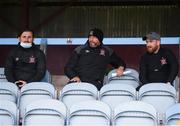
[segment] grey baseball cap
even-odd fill
[[[160,35],[158,33],[154,32],[151,32],[149,33],[141,39],[144,41],[148,39],[153,40],[160,40]]]

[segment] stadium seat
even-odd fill
[[[166,111],[165,117],[166,119],[165,118],[166,126],[180,126],[180,103],[177,103],[177,104],[170,106]]]
[[[0,100],[0,126],[15,126],[19,124],[18,121],[19,114],[18,114],[19,112],[15,103],[7,100]]]
[[[136,100],[136,90],[133,86],[127,85],[123,84],[125,85],[111,84],[106,84],[108,85],[104,85],[101,89],[99,95],[99,99],[104,102],[111,106],[112,110],[114,108],[121,103],[130,101],[135,100]]]
[[[0,100],[8,100],[13,102],[17,104],[18,99],[19,95],[19,90],[17,86],[16,85],[16,84],[9,82],[0,82]]]
[[[2,67],[0,67],[0,82],[7,82],[6,76],[5,76],[4,72],[4,68]]]
[[[26,107],[25,111],[25,115],[23,117],[22,125],[25,126],[65,126],[67,111],[66,106],[61,102],[57,100],[53,99],[46,99],[44,100],[40,100],[32,102],[28,105]]]
[[[109,72],[107,78],[108,82],[107,84],[113,83],[114,84],[122,84],[131,85],[136,88],[139,86],[139,73],[135,70],[131,68],[126,68],[124,75],[119,77],[117,76],[113,76],[113,72],[114,74],[116,70],[114,69]]]
[[[114,109],[114,111],[112,121],[112,126],[157,126],[158,122],[157,120],[158,120],[156,109],[151,105],[150,104],[139,101],[129,101],[131,102],[126,102],[121,104]]]
[[[111,112],[111,110],[109,106],[103,102],[95,100],[89,100],[91,101],[80,102],[71,106],[69,112],[68,120],[67,122],[67,126],[110,126]]]
[[[52,83],[52,77],[49,71],[47,69],[45,75],[41,81],[42,82]]]
[[[64,86],[59,95],[59,99],[64,103],[65,103],[68,108],[70,108],[70,106],[78,102],[89,100],[92,100],[97,99],[98,95],[98,91],[96,87],[93,85],[89,83],[79,82],[81,83],[71,83]]]
[[[162,83],[148,83],[150,84],[146,84],[141,87],[139,91],[139,100],[143,101],[150,104],[154,106],[159,113],[162,120],[166,110],[172,105],[176,103],[177,99],[176,101],[176,91],[174,87],[168,84]]]
[[[56,98],[56,91],[53,85],[49,83],[43,82],[33,82],[29,83],[23,86],[21,89],[19,100],[20,117],[22,117],[24,114],[25,109],[26,105],[27,105],[32,102],[37,100],[46,99],[52,99]]]

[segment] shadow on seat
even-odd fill
[[[9,82],[0,82],[0,100],[8,100],[13,102],[17,104],[19,96],[19,89],[16,84]]]
[[[3,126],[15,126],[19,124],[19,114],[18,114],[19,112],[15,103],[7,100],[0,100],[0,125]]]
[[[133,86],[129,85],[111,84],[107,84],[105,85],[100,89],[99,96],[100,101],[102,101],[106,103],[111,106],[112,109],[116,107],[118,105],[124,102],[128,102],[131,101],[136,100],[136,90]]]
[[[98,91],[96,87],[92,84],[83,82],[78,83],[74,82],[76,83],[71,83],[64,86],[61,91],[59,95],[59,99],[64,103],[65,103],[68,108],[72,107],[70,106],[72,105],[79,102],[90,100],[96,100],[98,97]]]
[[[26,108],[24,117],[23,115],[23,120],[22,122],[23,126],[57,126],[65,126],[67,112],[66,107],[63,103],[57,100],[51,99],[46,99],[44,100],[40,100],[32,102],[24,108]]]
[[[178,104],[173,105],[166,110],[166,115],[165,113],[166,121],[165,119],[166,125],[167,126],[180,126],[180,103],[176,103]]]
[[[69,114],[67,123],[68,125],[66,126],[110,126],[111,112],[111,110],[109,106],[105,103],[100,101],[95,100],[92,100],[88,101],[80,102],[71,106],[69,110]]]
[[[129,102],[123,103],[118,105],[114,110],[114,112],[112,122],[113,125],[111,126],[157,126],[158,122],[158,118],[156,109],[151,105],[150,104],[139,101],[131,101]]]

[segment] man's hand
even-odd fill
[[[74,77],[69,81],[72,82],[81,82],[80,78],[77,76],[75,77]]]
[[[124,71],[124,67],[120,66],[120,67],[116,69],[117,76],[122,76]]]
[[[21,80],[19,80],[14,83],[20,88],[21,88],[28,82]]]
[[[168,81],[167,84],[171,85],[170,81],[169,83]]]

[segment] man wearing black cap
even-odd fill
[[[103,85],[103,81],[106,69],[108,64],[110,64],[114,67],[116,68],[117,75],[120,76],[122,75],[124,70],[126,66],[124,62],[121,58],[117,56],[113,50],[109,48],[104,46],[102,42],[103,40],[103,33],[100,29],[94,28],[89,31],[88,39],[85,45],[77,47],[74,51],[73,54],[67,63],[65,67],[65,73],[70,79],[70,81],[81,82],[86,82],[94,84],[98,89],[99,90]]]
[[[140,71],[139,78],[142,83],[143,84],[156,82],[160,82],[164,83],[173,84],[173,82],[178,72],[178,62],[175,56],[172,52],[171,50],[163,48],[160,47],[160,35],[155,32],[151,32],[142,38],[144,39],[142,40],[146,41],[147,52],[141,57],[140,64]]]

